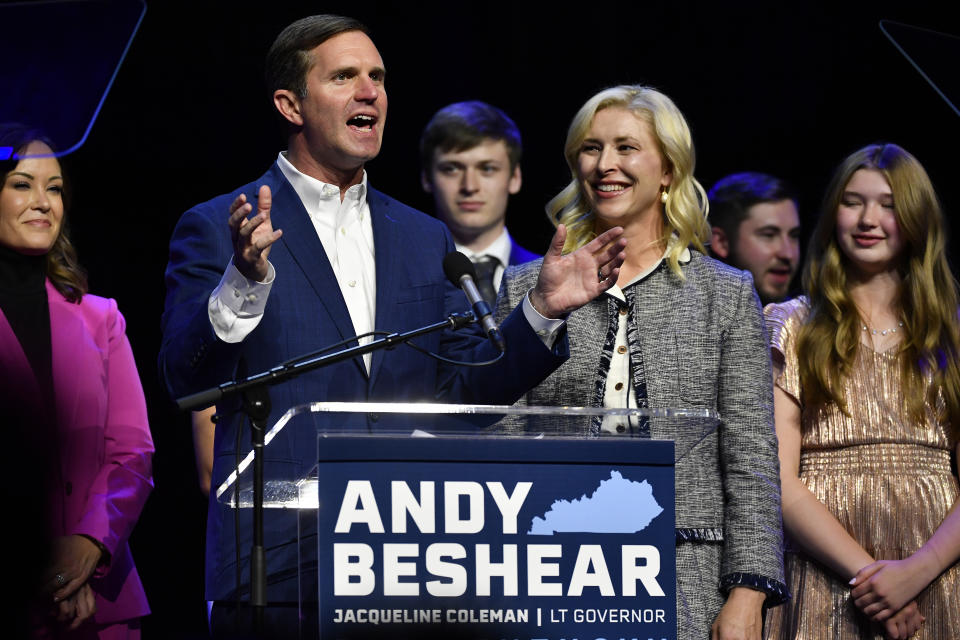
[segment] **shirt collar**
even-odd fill
[[[501,234],[489,245],[485,249],[478,251],[473,251],[462,245],[456,242],[456,249],[464,254],[473,261],[476,259],[486,255],[493,257],[500,261],[501,266],[506,267],[509,263],[510,255],[512,247],[512,240],[505,227]]]
[[[308,212],[316,211],[323,203],[335,199],[339,205],[340,186],[326,183],[300,172],[286,157],[287,151],[279,152],[277,162],[281,171],[290,183],[301,200]],[[361,182],[350,187],[345,193],[344,202],[348,200],[355,200],[357,206],[363,206],[366,200],[367,192],[367,174],[364,169]]]
[[[612,287],[606,293],[615,297],[623,301],[626,299],[623,293],[623,289],[632,285],[644,279],[654,272],[664,261],[666,257],[679,241],[677,234],[672,234],[668,240],[666,248],[659,260],[637,275],[622,288],[616,284]],[[679,257],[679,263],[684,264],[690,262],[691,256],[689,248],[685,247]]]

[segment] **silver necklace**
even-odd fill
[[[901,320],[896,327],[890,329],[880,330],[870,328],[866,324],[862,324],[862,329],[864,332],[868,332],[873,336],[885,336],[889,334],[894,334],[905,325],[903,323]]]

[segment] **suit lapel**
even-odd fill
[[[25,354],[19,341],[4,314],[0,309],[0,365],[3,369],[2,380],[3,384],[7,386],[3,394],[9,393],[9,399],[22,400],[24,405],[30,407],[42,407],[42,395],[34,372]]]
[[[400,225],[391,217],[389,209],[390,201],[381,193],[373,189],[368,189],[367,199],[369,204],[374,238],[376,273],[376,302],[374,327],[378,330],[391,326],[391,315],[395,309],[397,292],[395,285],[397,270],[402,267],[403,250]],[[385,350],[377,350],[372,355],[370,383],[371,389],[385,357]]]
[[[306,210],[298,195],[275,163],[266,176],[272,187],[273,204],[271,214],[274,227],[284,230],[280,241],[289,253],[293,261],[302,271],[339,334],[344,339],[355,336],[355,330],[337,281],[322,244]],[[354,359],[358,367],[364,370],[360,359]]]
[[[536,255],[522,247],[511,238],[511,249],[509,257],[509,265],[516,265],[525,263],[539,258],[541,256]]]
[[[76,304],[67,301],[55,288],[48,279],[46,284],[50,317],[51,338],[52,374],[56,398],[56,414],[60,424],[74,424],[79,410],[81,384],[77,384],[79,350],[95,348],[86,332]]]
[[[508,260],[508,266],[512,266],[521,263],[517,244],[511,240],[511,249],[510,254]]]

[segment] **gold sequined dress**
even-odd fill
[[[774,355],[784,357],[784,370],[774,383],[800,402],[802,409],[800,479],[860,544],[876,559],[901,559],[911,554],[930,538],[958,497],[958,482],[951,470],[948,426],[937,420],[933,406],[927,408],[927,417],[920,426],[910,419],[900,382],[900,363],[895,351],[875,352],[862,344],[844,388],[849,417],[832,405],[818,410],[804,407],[799,381],[796,335],[809,310],[804,299],[796,299],[764,309]],[[805,639],[884,638],[883,631],[856,610],[848,585],[838,575],[788,546],[785,562],[787,584],[793,599],[767,613],[766,638]],[[927,622],[912,638],[937,639],[960,638],[960,564],[955,564],[919,595],[918,605]]]

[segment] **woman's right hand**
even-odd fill
[[[606,231],[582,247],[566,255],[562,254],[567,232],[565,225],[560,224],[555,233],[543,261],[536,285],[530,294],[530,302],[536,311],[546,318],[558,319],[586,304],[616,284],[625,256],[623,250],[626,246],[622,227],[615,227]]]
[[[56,603],[54,607],[57,621],[66,625],[69,630],[77,629],[82,623],[93,616],[96,611],[96,603],[93,591],[88,582],[84,584],[68,597]]]
[[[879,622],[891,617],[931,583],[939,572],[935,566],[924,562],[924,555],[918,552],[902,560],[880,560],[862,568],[850,582],[854,587],[850,594],[857,607],[872,619]]]
[[[80,535],[70,535],[57,538],[53,541],[51,560],[46,581],[46,589],[52,595],[55,602],[71,597],[81,586],[87,582],[102,558],[102,551],[89,539]]]
[[[888,640],[906,640],[920,629],[925,619],[919,612],[916,601],[910,601],[909,603],[884,622],[884,629],[885,635]]]

